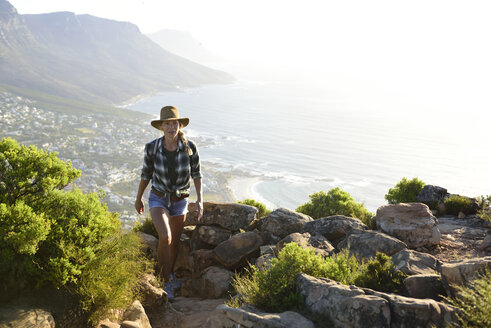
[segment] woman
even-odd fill
[[[169,298],[173,298],[173,291],[179,285],[172,270],[177,256],[180,238],[187,212],[191,177],[193,179],[197,196],[196,207],[199,222],[203,212],[200,161],[196,145],[191,141],[185,138],[181,129],[188,125],[190,118],[180,118],[178,108],[171,106],[166,106],[161,109],[160,120],[155,120],[150,123],[153,127],[163,131],[164,136],[147,143],[145,147],[143,166],[135,203],[135,209],[140,215],[144,210],[142,196],[151,179],[152,185],[149,195],[149,206],[152,220],[159,237],[157,260],[159,274],[164,282],[164,288]]]

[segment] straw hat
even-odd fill
[[[160,120],[155,120],[151,121],[151,125],[155,128],[161,130],[161,126],[162,122],[168,121],[172,121],[176,120],[180,122],[183,128],[189,124],[189,118],[180,118],[179,116],[179,112],[177,108],[173,106],[166,106],[162,108],[161,109],[160,116]]]

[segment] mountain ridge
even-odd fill
[[[1,15],[0,20],[0,83],[31,89],[59,96],[93,103],[116,104],[130,100],[140,95],[173,90],[183,87],[194,87],[206,84],[230,83],[235,79],[227,73],[209,68],[173,54],[162,48],[140,32],[137,26],[128,22],[121,22],[85,14],[80,16],[70,12],[60,12],[41,14],[19,15],[14,7],[6,0],[0,0]]]

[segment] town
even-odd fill
[[[50,152],[57,152],[59,158],[72,163],[73,167],[82,171],[81,177],[74,182],[76,186],[86,192],[104,192],[103,200],[111,211],[118,212],[124,227],[128,228],[139,218],[133,207],[143,159],[143,150],[146,143],[160,136],[158,131],[149,127],[148,121],[143,118],[139,121],[116,117],[112,115],[99,113],[81,113],[77,115],[55,111],[37,107],[36,103],[24,97],[20,97],[4,91],[0,96],[0,136],[12,138],[25,145],[32,145]],[[224,195],[229,195],[222,172],[211,170],[204,162],[201,169],[207,174],[203,182],[204,193],[209,195],[215,200],[231,200]],[[193,138],[199,145],[200,139]]]

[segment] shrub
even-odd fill
[[[277,312],[299,308],[301,304],[301,298],[296,289],[296,277],[302,272],[312,276],[328,278],[346,284],[363,283],[377,290],[392,291],[400,288],[399,280],[394,277],[401,275],[392,265],[391,267],[389,257],[378,255],[375,260],[369,262],[370,266],[343,252],[327,258],[316,255],[312,249],[304,249],[293,242],[286,245],[278,254],[278,258],[272,260],[270,269],[262,271],[253,266],[244,274],[237,276],[234,280],[233,285],[241,297],[242,302],[248,303],[268,311]],[[231,304],[237,306],[237,298]],[[370,273],[369,270],[375,270],[375,273]],[[363,279],[364,275],[369,278]]]
[[[451,195],[451,196],[444,200],[445,210],[448,215],[449,214],[454,215],[458,215],[460,211],[461,212],[465,214],[470,214],[474,212],[472,204],[473,204],[472,200],[469,198],[464,196],[456,195]]]
[[[141,221],[136,222],[132,230],[135,232],[142,232],[153,236],[158,239],[159,237],[151,218],[152,217],[147,216]]]
[[[447,302],[461,310],[457,314],[459,323],[452,326],[457,327],[467,327],[471,328],[484,327],[491,327],[491,271],[488,269],[481,277],[471,282],[469,286],[456,286],[459,296],[455,298],[446,298]]]
[[[489,196],[481,196],[477,197],[477,202],[478,200],[480,210],[479,210],[477,214],[480,218],[484,220],[491,221],[491,195],[487,195]]]
[[[385,197],[389,204],[406,203],[413,202],[417,202],[417,196],[424,187],[425,183],[417,178],[413,178],[412,180],[409,180],[404,177],[394,188],[390,188],[388,192]]]
[[[237,201],[237,203],[256,207],[258,210],[258,217],[260,218],[268,215],[272,212],[271,211],[267,209],[265,205],[255,200],[251,199],[246,199],[242,201]]]
[[[361,287],[365,287],[383,292],[400,292],[404,284],[404,280],[407,276],[393,265],[390,257],[382,253],[377,253],[375,258],[368,261],[366,267],[364,274],[358,276],[355,280],[354,284]]]
[[[356,203],[349,193],[344,191],[337,187],[330,190],[326,193],[322,191],[309,195],[310,201],[300,206],[295,211],[306,214],[315,219],[335,215],[344,215],[357,218],[359,219],[368,226],[372,228],[374,227],[373,216],[361,203]]]
[[[55,154],[39,150],[32,146],[21,146],[13,139],[1,139],[0,144],[0,264],[0,280],[3,284],[0,298],[8,300],[12,293],[27,287],[53,286],[79,296],[86,311],[99,314],[113,304],[126,303],[133,295],[131,291],[137,283],[137,276],[143,273],[144,257],[135,255],[140,251],[139,241],[130,236],[122,235],[117,214],[109,212],[105,204],[101,203],[102,194],[94,193],[85,194],[78,188],[68,191],[61,190],[80,175],[79,171],[57,158]],[[124,267],[132,271],[126,273]],[[104,286],[95,281],[104,282]]]

